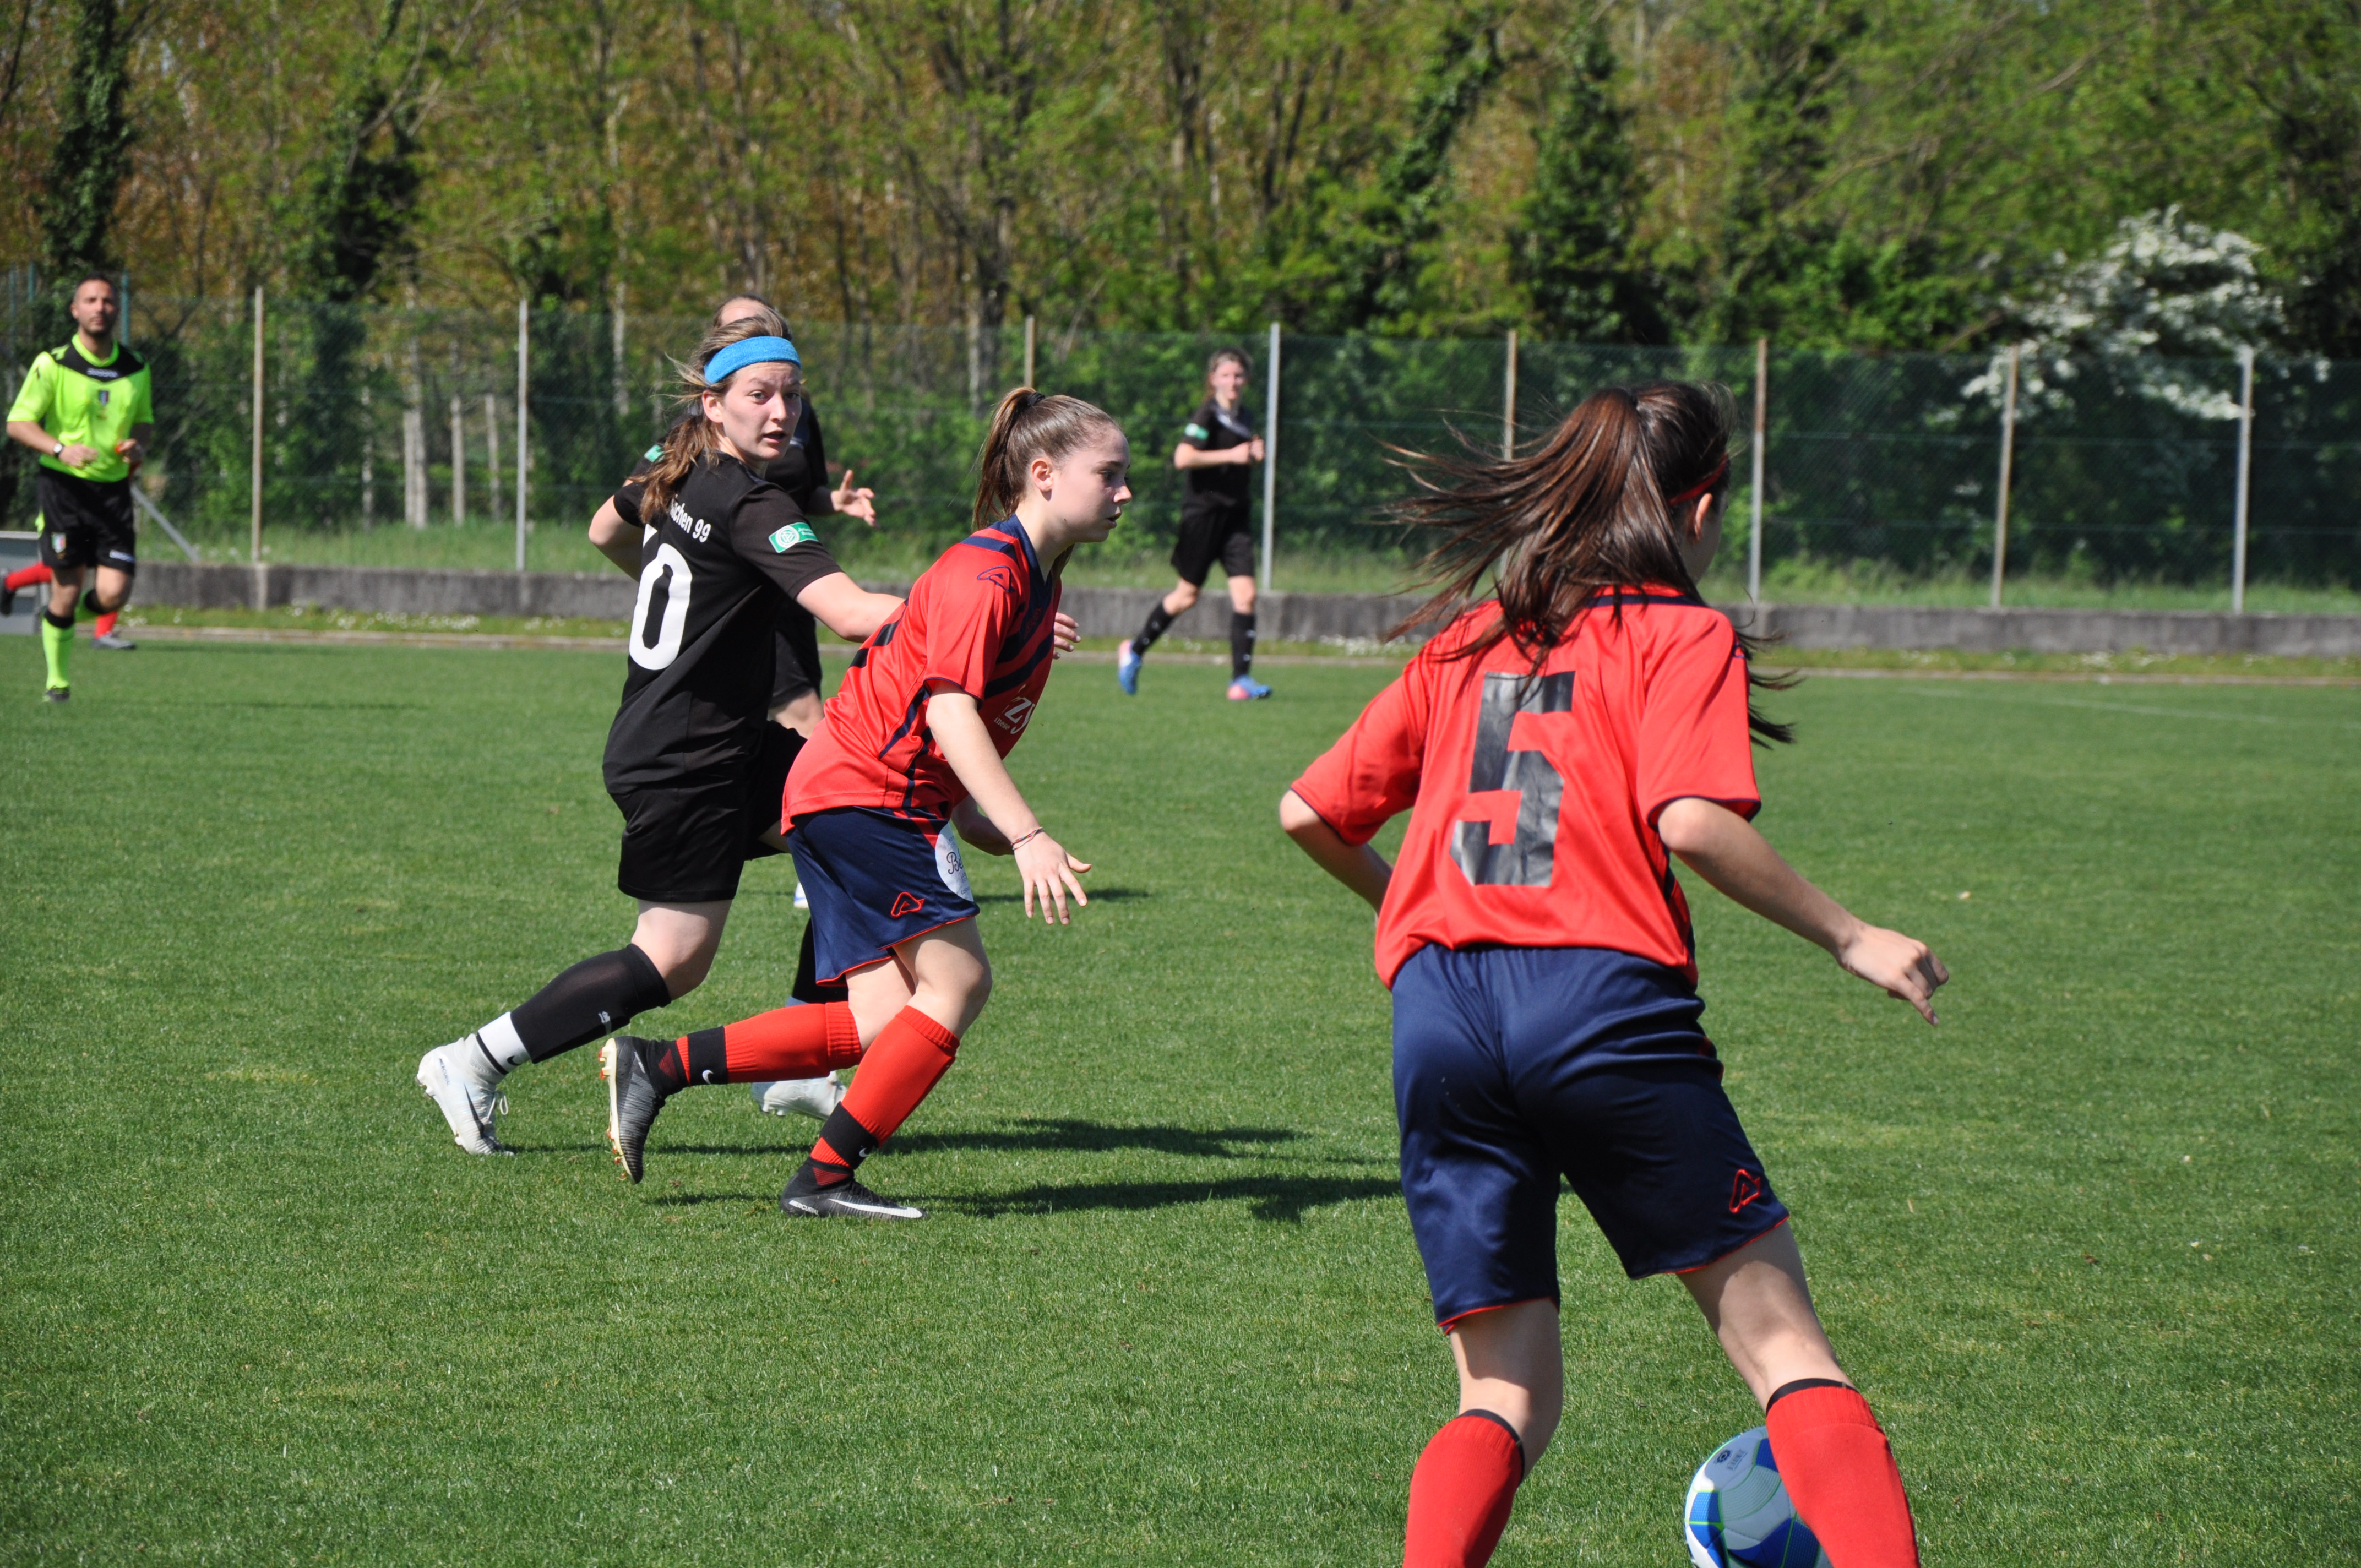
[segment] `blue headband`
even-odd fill
[[[800,358],[793,344],[783,336],[761,335],[741,340],[719,350],[706,364],[703,373],[708,385],[718,386],[739,370],[754,364],[786,362],[800,365]]]

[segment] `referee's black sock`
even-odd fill
[[[623,1026],[636,1014],[667,1005],[671,999],[668,986],[652,961],[633,945],[581,961],[560,974],[527,1002],[478,1030],[477,1036],[489,1060],[503,1072],[526,1062],[547,1060]]]
[[[1162,600],[1159,599],[1152,609],[1141,630],[1132,640],[1131,645],[1134,655],[1144,655],[1153,644],[1169,629],[1175,618],[1166,608]]]
[[[1231,618],[1230,637],[1233,663],[1233,681],[1250,675],[1256,638],[1256,615],[1250,611],[1244,613],[1234,610]]]

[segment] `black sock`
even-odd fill
[[[724,1027],[716,1027],[682,1036],[652,1067],[652,1076],[666,1097],[695,1084],[723,1084],[729,1082]]]
[[[1170,627],[1175,618],[1159,599],[1152,609],[1142,629],[1132,640],[1132,650],[1135,655],[1143,655]]]
[[[70,613],[61,617],[51,609],[44,608],[41,613],[43,620],[51,625],[70,630],[75,623],[74,617]]]
[[[93,587],[85,590],[81,601],[82,608],[95,617],[104,613],[97,598],[95,588]]]
[[[1256,615],[1251,612],[1238,612],[1234,610],[1231,619],[1230,637],[1233,663],[1233,681],[1244,678],[1251,673],[1256,636]]]
[[[671,998],[665,981],[650,959],[634,946],[586,959],[566,970],[509,1015],[530,1060],[541,1062],[587,1043],[628,1023],[635,1014],[667,1005]]]

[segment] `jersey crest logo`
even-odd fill
[[[889,918],[898,919],[919,913],[925,906],[925,901],[911,893],[906,891],[898,894],[889,910]]]
[[[977,575],[976,580],[994,585],[1005,593],[1013,595],[1018,590],[1016,576],[1010,566],[1005,564],[996,564]]]
[[[97,405],[103,408],[108,406],[112,389],[101,388],[95,393]]]
[[[783,526],[768,536],[768,543],[775,553],[783,553],[801,543],[816,543],[818,540],[817,532],[807,524],[798,522]]]
[[[1748,1205],[1763,1197],[1764,1192],[1764,1181],[1760,1174],[1741,1168],[1735,1173],[1729,1208],[1730,1212],[1739,1213]]]
[[[1193,441],[1202,442],[1209,438],[1211,433],[1206,427],[1191,422],[1183,428],[1185,435]]]
[[[1032,698],[1020,697],[1001,713],[995,720],[998,725],[1013,735],[1021,733],[1038,705]]]
[[[664,455],[664,449],[661,444],[651,446],[643,455],[642,461],[653,463],[660,461]]]

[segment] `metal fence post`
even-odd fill
[[[1029,388],[1038,387],[1036,376],[1037,361],[1037,322],[1035,317],[1029,314],[1024,320],[1024,385]]]
[[[1751,464],[1750,537],[1748,550],[1748,596],[1751,603],[1760,603],[1763,527],[1763,499],[1767,420],[1768,336],[1758,338]]]
[[[495,394],[488,391],[482,396],[488,444],[487,482],[486,492],[487,498],[488,521],[496,521],[499,497],[500,492],[500,447]]]
[[[1989,603],[1995,609],[2002,607],[2006,553],[2010,497],[2012,482],[2015,415],[2018,390],[2021,345],[2013,345],[2009,352],[2004,406],[2001,421],[2001,440],[1995,521],[1994,555]]]
[[[1501,450],[1504,460],[1514,458],[1517,435],[1518,378],[1518,331],[1511,327],[1506,336],[1504,379],[1504,406],[1502,444]]]
[[[267,609],[266,570],[262,560],[261,543],[263,521],[265,357],[265,297],[263,288],[258,284],[254,295],[254,345],[252,377],[252,427],[250,466],[250,568],[253,575],[254,609]]]
[[[455,526],[465,525],[467,509],[466,489],[466,442],[464,425],[463,401],[459,392],[453,390],[449,400],[451,452],[451,521]]]
[[[2249,509],[2251,466],[2251,441],[2254,404],[2255,350],[2251,345],[2240,348],[2241,386],[2235,495],[2234,512],[2234,546],[2231,612],[2243,614],[2247,572]]]
[[[1266,594],[1272,589],[1280,384],[1281,328],[1276,320],[1268,327],[1262,542],[1259,587]]]
[[[521,297],[518,307],[517,368],[517,419],[515,516],[515,557],[517,573],[522,574],[526,570],[527,522],[527,490],[529,451],[529,300]]]

